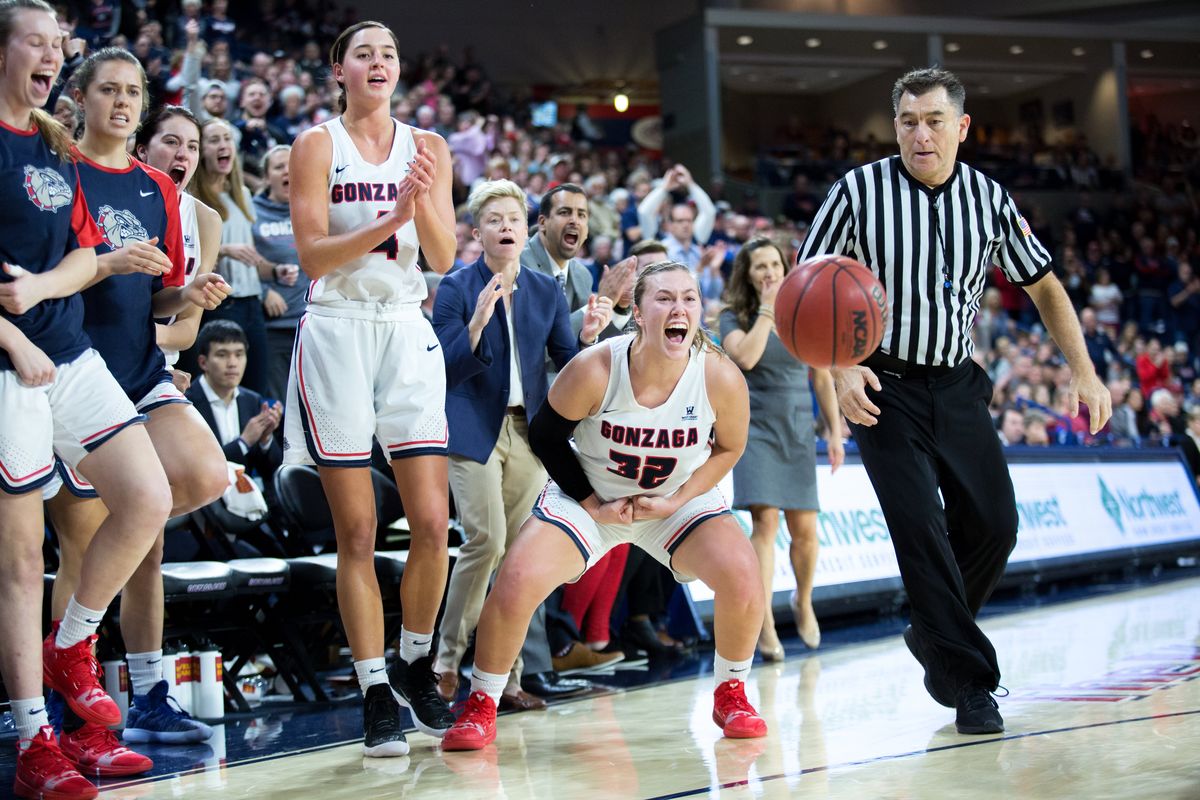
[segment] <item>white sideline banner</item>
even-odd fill
[[[1010,564],[1200,539],[1200,506],[1188,472],[1180,460],[1137,462],[1010,463],[1019,514],[1018,540]],[[844,464],[834,476],[827,465],[817,466],[818,490],[822,511],[818,514],[817,530],[820,548],[814,586],[828,586],[899,577],[890,535],[865,469],[859,464]],[[795,586],[788,553],[790,538],[782,518],[776,540],[775,591],[791,591]],[[695,601],[712,600],[712,591],[698,580],[688,585]],[[733,512],[748,534],[752,525],[748,511]],[[732,479],[728,476],[719,488],[732,500]]]

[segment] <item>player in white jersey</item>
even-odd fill
[[[713,718],[729,738],[751,738],[766,735],[766,724],[747,700],[743,682],[749,670],[764,611],[756,554],[715,486],[735,464],[746,443],[749,414],[748,392],[740,370],[709,342],[700,327],[701,295],[696,279],[683,264],[663,261],[644,270],[633,292],[637,333],[608,340],[581,353],[562,370],[530,426],[530,444],[552,478],[509,552],[484,607],[476,633],[476,651],[471,693],[464,712],[443,739],[443,750],[480,750],[495,739],[496,705],[535,608],[561,583],[575,580],[610,549],[623,542],[633,542],[667,566],[683,581],[699,578],[715,590],[716,686]]]
[[[168,105],[160,108],[146,120],[139,129],[134,152],[139,159],[169,176],[179,189],[179,207],[184,250],[186,261],[185,286],[199,274],[209,273],[215,268],[221,239],[221,219],[217,212],[186,192],[199,163],[200,149],[200,123],[189,110],[181,106]],[[157,327],[158,343],[180,391],[186,392],[191,376],[173,369],[181,351],[191,347],[197,336],[202,310],[194,306]]]
[[[301,267],[312,280],[309,305],[298,326],[288,390],[284,449],[287,463],[316,463],[333,514],[338,545],[338,602],[364,697],[364,753],[369,756],[398,756],[409,752],[400,724],[398,701],[410,707],[419,730],[441,737],[454,718],[437,694],[430,647],[448,570],[448,473],[444,359],[436,336],[419,309],[427,289],[416,260],[419,247],[430,267],[441,274],[452,266],[455,250],[450,151],[440,135],[413,129],[390,116],[389,102],[400,75],[395,34],[379,22],[360,22],[341,33],[330,51],[333,76],[343,88],[343,115],[299,135],[290,158],[292,224]],[[375,500],[369,470],[373,438],[378,440],[390,459],[413,536],[400,593],[404,612],[400,657],[389,671],[385,666],[382,608],[374,566]]]

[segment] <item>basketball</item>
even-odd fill
[[[800,361],[817,368],[846,367],[860,363],[878,347],[882,339],[887,313],[887,300],[883,287],[871,271],[855,260],[842,256],[817,256],[800,264],[785,277],[775,299],[775,318],[777,334],[788,351]]]

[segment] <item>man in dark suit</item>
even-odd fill
[[[540,201],[537,233],[530,237],[520,256],[520,266],[552,277],[562,289],[567,300],[572,330],[578,334],[591,297],[592,276],[590,270],[576,257],[588,236],[588,206],[586,194],[577,184],[564,183],[545,193]],[[619,305],[630,293],[634,279],[634,262],[627,259],[617,265],[605,268],[600,276],[597,296],[598,302],[604,298],[614,304],[612,318],[600,335],[600,339],[619,334],[631,317],[632,305]]]
[[[467,535],[451,574],[439,640],[436,669],[443,697],[453,698],[458,688],[458,669],[478,620],[491,575],[526,519],[548,477],[528,444],[528,422],[548,396],[549,383],[544,364],[547,355],[560,370],[582,345],[591,345],[609,321],[610,305],[594,302],[583,312],[578,337],[571,330],[566,300],[552,277],[521,267],[520,258],[527,236],[523,191],[510,180],[481,183],[470,196],[469,205],[476,226],[472,234],[484,245],[482,258],[443,277],[432,314],[434,329],[443,348],[447,374],[446,409],[449,425],[450,481],[460,519]],[[552,671],[543,626],[531,626],[524,667],[531,698],[518,684],[519,676],[496,676],[503,688],[501,704],[514,708],[540,707],[536,695],[559,695],[588,688],[588,684],[566,686]]]
[[[281,422],[282,406],[278,401],[268,402],[255,391],[239,386],[245,371],[248,345],[245,333],[237,323],[227,320],[211,320],[202,326],[197,339],[198,365],[203,375],[189,387],[186,395],[213,431],[222,446],[227,461],[245,465],[248,471],[257,472],[269,490],[272,476],[282,462],[282,449],[275,432]]]

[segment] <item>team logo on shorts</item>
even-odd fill
[[[48,210],[54,213],[59,209],[71,205],[73,198],[72,188],[58,172],[49,168],[26,165],[24,169],[24,187],[31,202],[42,211]]]
[[[96,221],[105,242],[113,250],[119,249],[129,243],[139,241],[145,241],[150,238],[146,230],[135,215],[130,210],[117,210],[108,205],[102,205],[99,210],[99,214]]]

